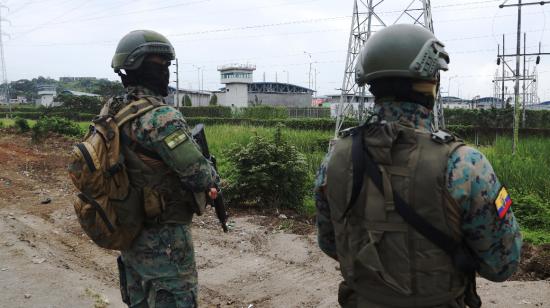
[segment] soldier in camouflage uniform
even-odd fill
[[[197,274],[190,226],[194,210],[198,206],[195,196],[206,193],[215,185],[216,175],[209,161],[204,158],[192,138],[182,114],[175,108],[165,105],[162,97],[167,96],[169,78],[169,66],[175,55],[172,45],[165,37],[157,32],[141,30],[131,32],[120,40],[111,65],[120,76],[127,93],[124,97],[118,97],[109,101],[107,107],[113,115],[130,102],[145,98],[156,107],[122,127],[123,141],[132,152],[125,152],[127,168],[131,183],[143,189],[144,195],[145,226],[130,248],[121,252],[119,267],[123,300],[131,307],[197,307]],[[139,168],[153,171],[140,173]]]
[[[447,133],[450,143],[438,145],[430,140],[433,121],[431,113],[438,84],[438,70],[446,70],[449,59],[440,42],[427,29],[411,25],[395,25],[380,31],[369,39],[359,58],[356,68],[356,79],[359,85],[369,84],[375,97],[374,115],[365,126],[357,128],[363,131],[370,155],[379,163],[385,188],[389,183],[395,192],[409,199],[409,204],[425,217],[441,217],[430,222],[466,245],[477,262],[477,274],[492,281],[503,281],[512,275],[518,266],[522,241],[518,224],[510,208],[511,200],[486,157],[477,150],[463,144]],[[388,192],[381,193],[366,179],[355,204],[349,204],[352,173],[351,137],[345,134],[335,141],[318,172],[315,185],[315,196],[317,212],[318,244],[324,253],[339,261],[344,280],[339,288],[339,303],[345,307],[477,307],[482,303],[468,302],[463,275],[454,269],[449,257],[403,222],[402,218],[395,214],[394,197],[388,199]],[[408,173],[406,167],[414,163],[411,154],[429,155],[422,147],[441,151],[440,158],[434,156],[425,166],[440,164],[438,171],[428,176],[423,174],[432,172],[429,167],[414,172],[408,182],[399,180]],[[418,58],[432,64],[431,69],[423,67]],[[416,178],[434,184],[426,189]],[[424,200],[431,208],[417,204],[414,200]],[[400,135],[386,142],[383,137]],[[442,296],[449,290],[455,290],[449,296]],[[382,152],[385,145],[392,151]],[[394,235],[405,234],[405,240]],[[352,208],[348,212],[342,211],[348,206]],[[432,216],[439,211],[442,216]],[[361,237],[353,232],[366,234]],[[383,211],[375,211],[379,205]],[[409,152],[403,155],[402,148]],[[424,291],[421,286],[430,286]],[[390,175],[387,182],[385,173]],[[411,148],[408,144],[418,144]]]

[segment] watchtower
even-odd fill
[[[221,75],[221,83],[225,85],[224,93],[220,97],[220,104],[222,105],[240,107],[246,107],[248,104],[248,85],[253,83],[253,72],[256,68],[256,65],[244,64],[230,64],[217,67]]]

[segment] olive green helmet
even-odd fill
[[[361,86],[369,83],[375,79],[389,77],[397,77],[426,80],[436,80],[440,70],[448,70],[449,56],[444,48],[444,44],[437,39],[429,30],[419,25],[405,24],[399,24],[386,27],[373,35],[368,39],[359,56],[355,68],[355,75],[356,83]]]
[[[164,56],[169,60],[175,60],[175,52],[173,47],[166,37],[154,31],[148,30],[135,30],[124,36],[118,43],[115,54],[113,57],[111,67],[118,73],[121,69],[130,70],[137,69],[142,63],[146,55],[155,54]]]

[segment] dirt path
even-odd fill
[[[31,146],[28,139],[0,134],[0,307],[124,307],[120,300],[115,260],[116,253],[97,248],[83,235],[75,220],[71,204],[72,190],[64,172],[64,154],[70,143],[56,138],[49,146]],[[315,243],[315,235],[295,226],[295,221],[249,214],[234,217],[230,234],[223,234],[212,215],[195,218],[193,233],[199,271],[200,301],[202,307],[337,307],[336,295],[337,285],[341,278],[335,262],[321,253]],[[479,293],[484,301],[484,307],[550,307],[550,281],[513,281],[497,284],[479,279]],[[47,198],[51,199],[50,203],[42,204]]]

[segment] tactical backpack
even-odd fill
[[[130,183],[122,151],[124,146],[121,142],[121,127],[126,123],[155,108],[157,104],[144,97],[127,105],[114,116],[110,115],[110,111],[108,105],[102,109],[100,115],[93,119],[88,132],[81,143],[76,144],[72,150],[68,169],[70,177],[79,192],[74,207],[78,220],[83,230],[98,246],[108,249],[123,250],[129,247],[142,228],[144,218],[142,194],[141,190]]]

